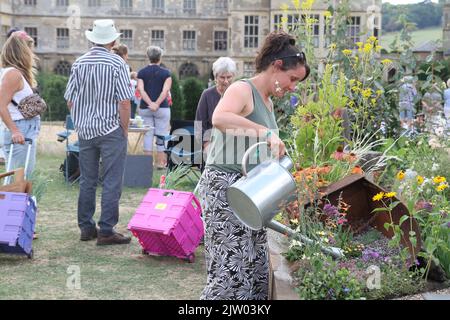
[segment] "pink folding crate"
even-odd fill
[[[201,208],[199,202],[193,193],[173,190],[150,188],[129,223],[128,228],[137,239],[143,248],[142,253],[147,254],[170,256],[186,259],[190,262],[194,262],[195,258],[195,251],[199,244],[204,232],[203,222],[201,218]]]

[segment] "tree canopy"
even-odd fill
[[[434,3],[429,0],[424,1],[416,4],[400,5],[393,5],[389,3],[383,3],[382,8],[382,30],[385,32],[399,31],[402,27],[401,23],[397,19],[402,13],[406,15],[408,21],[415,23],[417,28],[420,29],[431,27],[442,26],[442,17],[443,13],[442,9],[444,0],[440,0],[439,3]]]

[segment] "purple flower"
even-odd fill
[[[297,96],[293,95],[291,95],[290,99],[290,103],[291,107],[295,107],[298,103],[298,100]]]
[[[328,216],[331,217],[335,217],[339,215],[339,213],[338,209],[334,206],[330,204],[325,204],[323,208],[323,212]]]
[[[350,292],[350,289],[346,287],[344,287],[343,290],[344,293],[347,294]]]
[[[370,249],[365,249],[362,254],[362,257],[363,261],[376,260],[380,259],[381,257],[380,253],[378,251]]]
[[[431,212],[433,208],[433,206],[430,202],[423,200],[421,200],[417,202],[415,206],[415,209],[419,211],[420,210],[424,210],[428,212]]]
[[[449,222],[448,221],[446,225],[448,229],[449,227],[450,229],[450,221]]]

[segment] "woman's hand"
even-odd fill
[[[267,142],[273,156],[277,158],[278,159],[285,155],[286,152],[286,148],[284,142],[274,133],[270,131],[269,130],[270,133],[267,138]]]
[[[25,143],[25,139],[23,135],[20,131],[13,131],[11,135],[12,141],[15,145],[15,143],[23,144]]]
[[[149,103],[148,107],[150,110],[155,112],[156,111],[159,109],[159,105],[158,104],[154,102],[150,102],[150,105]]]

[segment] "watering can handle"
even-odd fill
[[[267,144],[265,145],[269,144],[265,141],[261,142],[256,143],[247,149],[243,156],[242,161],[242,172],[243,176],[247,176],[247,168],[246,166],[249,155],[252,151],[260,145]]]

